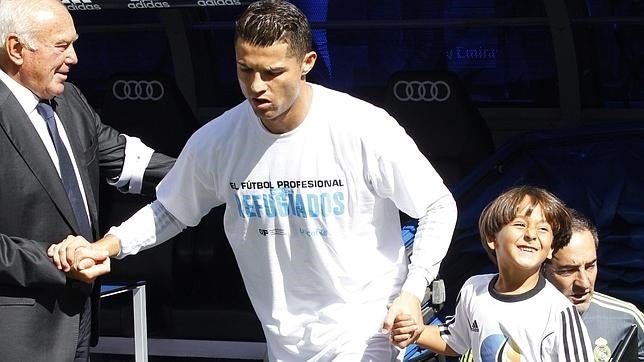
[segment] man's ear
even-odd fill
[[[304,76],[310,72],[314,66],[317,58],[317,53],[313,51],[311,51],[306,54],[303,60],[302,67],[302,76]]]
[[[11,62],[17,65],[22,65],[24,60],[22,55],[25,47],[19,40],[17,35],[11,32],[7,37],[5,44],[5,51],[8,57]]]

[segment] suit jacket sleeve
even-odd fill
[[[76,87],[71,84],[69,84],[83,102],[82,102],[92,116],[96,129],[98,148],[98,159],[102,175],[106,178],[118,178],[122,171],[123,164],[125,159],[125,149],[126,139],[121,135],[119,131],[103,123],[98,115],[87,103],[84,97]],[[153,195],[155,187],[170,169],[174,163],[175,159],[161,153],[155,152],[147,166],[144,174],[143,185],[141,193],[147,195]],[[136,119],[132,119],[131,122],[136,122]]]
[[[0,233],[0,265],[3,267],[0,270],[0,284],[5,285],[19,285],[25,287],[35,287],[45,285],[64,285],[67,281],[64,273],[56,268],[43,249],[37,242],[19,237],[10,237]]]

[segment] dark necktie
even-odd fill
[[[37,106],[37,110],[44,119],[47,125],[49,133],[53,141],[56,152],[58,156],[62,182],[70,202],[78,225],[80,229],[80,234],[92,243],[92,234],[83,199],[70,156],[66,149],[58,131],[52,106],[46,101],[40,101]]]

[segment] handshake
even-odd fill
[[[49,257],[58,269],[63,271],[71,278],[85,282],[92,282],[98,277],[110,272],[110,261],[108,249],[101,246],[100,242],[91,243],[81,236],[69,236],[59,243],[53,244],[48,248],[47,253]]]

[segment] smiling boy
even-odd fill
[[[460,291],[454,316],[441,326],[424,326],[416,344],[442,354],[453,355],[462,354],[471,348],[475,361],[592,361],[592,353],[587,332],[574,306],[551,284],[539,272],[543,261],[552,257],[552,253],[566,245],[570,237],[570,217],[564,204],[550,192],[540,188],[529,186],[520,186],[506,191],[486,206],[479,219],[479,229],[483,246],[491,259],[498,267],[498,274],[476,275],[467,280]],[[409,321],[401,318],[394,325],[393,341],[403,347],[408,336],[417,327]]]

